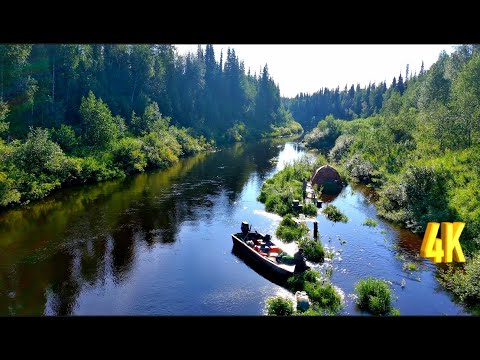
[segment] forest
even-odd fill
[[[452,54],[442,52],[435,63],[427,70],[422,69],[418,75],[409,76],[407,67],[404,79],[401,75],[388,86],[384,83],[360,89],[358,85],[342,92],[324,89],[312,95],[301,94],[293,99],[285,99],[286,106],[305,128],[311,129],[312,121],[318,120],[316,126],[303,139],[309,147],[320,149],[350,180],[364,184],[374,189],[379,198],[376,202],[379,215],[418,233],[423,233],[428,222],[458,221],[467,223],[459,239],[467,259],[463,269],[455,271],[456,265],[448,265],[445,270],[439,269],[439,280],[465,304],[475,306],[480,304],[480,179],[480,45],[459,45]]]
[[[279,87],[270,76],[267,63],[260,74],[251,74],[231,48],[216,61],[213,45],[199,46],[197,52],[179,55],[174,45],[120,44],[0,44],[0,209],[43,198],[56,189],[75,184],[95,182],[143,171],[150,168],[164,168],[177,161],[179,157],[212,148],[217,145],[268,136],[282,136],[300,133],[304,130],[281,104]]]

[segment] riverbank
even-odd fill
[[[212,153],[204,152],[180,159],[169,168],[149,171],[117,179],[59,190],[46,198],[0,214],[0,315],[98,315],[263,316],[263,305],[270,296],[293,296],[289,291],[264,278],[234,253],[230,234],[238,231],[242,221],[248,221],[258,232],[274,234],[281,220],[279,216],[264,211],[265,205],[256,200],[264,181],[283,169],[287,163],[304,156],[305,149],[282,138],[247,144],[236,144]],[[345,304],[341,315],[362,315],[353,300],[355,282],[367,275],[392,282],[394,305],[402,315],[468,315],[435,281],[436,267],[427,260],[414,257],[422,239],[377,217],[375,208],[363,188],[349,185],[336,197],[324,200],[339,208],[350,220],[346,223],[333,223],[320,213],[316,218],[326,257],[324,264],[312,266],[321,273],[332,271],[331,281],[344,293]],[[404,270],[403,265],[406,261],[418,264],[418,271]],[[375,227],[362,225],[368,217],[379,224]],[[314,224],[306,221],[311,230]]]

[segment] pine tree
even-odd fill
[[[397,84],[397,89],[400,93],[402,95],[404,91],[405,87],[404,89],[404,84],[403,79],[401,73],[400,73]]]

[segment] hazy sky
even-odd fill
[[[292,97],[301,92],[312,93],[323,87],[332,88],[339,86],[342,91],[344,86],[359,83],[362,88],[370,82],[378,83],[385,80],[389,86],[394,76],[398,79],[399,72],[405,78],[405,68],[409,63],[411,73],[419,72],[423,60],[427,70],[437,59],[442,49],[449,53],[453,51],[453,45],[288,45],[214,45],[215,55],[218,62],[220,55],[220,50],[223,49],[225,61],[227,47],[234,48],[239,59],[244,61],[246,72],[250,66],[251,73],[258,73],[267,62],[270,75],[280,87],[281,96]],[[196,51],[197,45],[176,45],[179,52]]]

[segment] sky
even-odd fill
[[[411,74],[419,71],[423,60],[426,71],[437,59],[442,50],[451,53],[454,49],[453,45],[347,45],[225,45],[215,44],[214,49],[216,58],[218,62],[222,48],[225,60],[227,48],[234,48],[239,59],[244,61],[246,71],[250,68],[251,74],[258,73],[267,62],[270,75],[279,86],[281,95],[285,97],[293,97],[302,92],[311,94],[324,87],[331,88],[350,86],[359,83],[362,88],[372,82],[378,83],[386,80],[389,86],[394,76],[398,79],[400,72],[405,79],[405,65],[409,64]],[[181,55],[191,50],[196,52],[197,45],[175,45]]]

